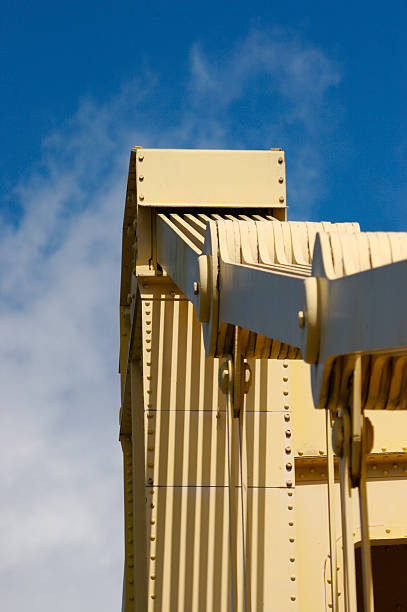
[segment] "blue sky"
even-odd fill
[[[129,150],[133,144],[158,147],[285,148],[287,156],[287,186],[290,219],[360,221],[364,230],[406,230],[407,171],[406,101],[407,97],[405,24],[407,13],[406,3],[249,2],[76,2],[3,2],[0,17],[1,104],[0,217],[0,383],[2,390],[0,465],[1,499],[0,608],[12,612],[24,609],[52,611],[58,596],[58,611],[118,609],[121,596],[122,553],[121,452],[117,442],[119,397],[117,370],[120,238]]]
[[[149,122],[167,132],[171,127],[176,128],[190,109],[191,50],[198,47],[215,74],[221,75],[231,57],[241,57],[245,39],[253,32],[261,32],[264,39],[290,41],[324,55],[336,77],[324,93],[323,105],[315,109],[320,125],[317,132],[311,126],[304,135],[309,149],[317,149],[324,162],[320,188],[311,203],[316,217],[322,212],[331,218],[360,218],[367,229],[400,229],[400,202],[405,194],[406,124],[406,51],[403,28],[407,10],[403,2],[393,2],[385,9],[382,3],[272,2],[188,2],[120,3],[120,10],[114,2],[74,2],[4,3],[1,30],[3,73],[1,127],[4,155],[0,166],[6,192],[40,160],[43,143],[52,132],[69,129],[70,120],[85,97],[90,97],[98,104],[106,104],[120,89],[137,80],[128,108],[129,118],[133,115],[135,129],[141,114],[144,127]],[[285,131],[274,124],[287,112],[287,98],[276,92],[275,81],[282,68],[277,59],[272,74],[259,70],[246,76],[241,93],[228,104],[222,103],[222,82],[216,82],[216,93],[198,110],[201,122],[221,121],[225,129],[221,143],[208,136],[213,146],[250,147],[282,146],[287,150],[288,172],[295,167],[299,131],[296,121],[285,122]],[[184,137],[183,146],[199,146],[194,132]],[[16,214],[18,201],[9,206],[9,214]],[[175,140],[170,141],[164,137],[161,143],[171,147]],[[305,203],[292,201],[293,211]]]

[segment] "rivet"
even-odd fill
[[[147,367],[148,366],[151,366],[151,362],[146,362]]]
[[[387,448],[385,447],[383,447],[381,448],[382,452],[386,452],[387,450]]]
[[[139,200],[143,201],[144,199],[144,195],[142,194],[139,195]]]
[[[151,579],[154,580],[156,579],[156,576],[155,575],[151,575]]]
[[[195,295],[199,294],[199,283],[196,281],[194,281],[193,284],[193,291]]]
[[[279,179],[278,178],[280,184],[282,184],[284,182],[284,178],[280,176]]]
[[[292,447],[289,446],[285,447],[285,452],[288,454],[292,453],[291,452],[291,448]]]
[[[319,453],[322,457],[325,453],[324,450],[319,450]]]
[[[156,594],[151,594],[151,599],[154,599],[152,600],[156,599]]]
[[[151,352],[151,347],[147,347],[146,350],[147,352]]]
[[[288,395],[288,391],[286,390],[284,390],[283,393],[284,396],[287,396]]]
[[[154,413],[150,412],[151,413],[147,413],[147,418],[149,419],[154,418]]]
[[[291,437],[291,430],[289,429],[288,428],[285,432],[285,434],[287,438]]]
[[[287,362],[283,362],[283,366],[284,368],[288,368],[288,364],[289,365]]]
[[[298,324],[300,328],[303,328],[305,323],[305,315],[304,311],[300,310],[298,313]]]
[[[144,175],[140,175],[139,177],[139,181],[143,181],[144,179]]]
[[[155,555],[151,555],[150,558],[152,561],[155,561],[156,557]]]
[[[153,541],[155,541],[156,537],[155,539],[155,536],[150,536],[150,540]]]
[[[286,382],[288,381],[288,377],[287,376],[283,376],[283,381]]]
[[[332,608],[332,603],[328,603],[328,607],[331,608]]]
[[[290,537],[289,540],[289,542],[293,543],[294,541],[295,543],[295,538],[294,537]]]
[[[290,416],[289,414],[285,414],[284,416],[284,420],[287,422],[291,421],[290,420]]]
[[[150,504],[151,509],[154,509],[155,508],[155,504],[153,503]]]
[[[151,311],[150,310],[146,310],[145,313],[146,315],[150,315]]]
[[[295,596],[291,596],[291,601],[293,601],[293,603],[296,599],[296,597]]]
[[[391,531],[391,529],[385,529],[385,531],[388,535]]]
[[[294,524],[291,520],[288,524],[289,526],[293,526]]]
[[[284,407],[285,411],[286,410],[290,409],[290,405],[289,404],[285,404]],[[288,392],[284,393],[287,394],[288,394]]]
[[[143,161],[144,159],[144,155],[140,154],[138,157],[138,161]]]
[[[147,307],[150,306],[150,302],[148,301],[149,302],[145,302],[145,306]]]
[[[153,525],[155,524],[155,520],[150,520],[150,524]]]
[[[331,579],[328,578],[327,581],[328,584],[331,584]]]
[[[292,463],[288,462],[287,464],[286,462],[286,468],[287,470],[291,470],[293,466],[292,467]]]
[[[290,577],[291,581],[295,581],[296,579],[296,577],[294,576],[292,576]]]
[[[304,452],[303,454],[303,451],[298,451],[298,455],[301,456],[303,456]]]
[[[295,562],[295,558],[294,557],[290,557],[289,561],[290,559],[290,562],[294,563],[292,562]]]
[[[287,487],[291,487],[292,486],[292,482],[291,480],[287,480],[286,483]]]
[[[289,497],[292,497],[293,496],[293,492],[291,491],[289,491],[287,492]]]
[[[288,505],[288,510],[293,510],[293,506],[292,505]]]
[[[281,164],[283,163],[283,157],[279,157],[278,159],[278,163]]]

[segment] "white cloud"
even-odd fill
[[[187,103],[174,117],[173,126],[164,128],[166,119],[156,122],[149,110],[162,95],[154,78],[129,83],[103,106],[86,99],[63,129],[46,137],[38,162],[17,186],[12,196],[24,212],[17,228],[0,219],[0,345],[2,405],[0,420],[0,478],[1,486],[0,535],[2,543],[0,558],[0,608],[12,612],[23,610],[57,611],[118,609],[121,596],[122,552],[121,450],[118,441],[119,380],[116,373],[118,358],[118,312],[121,230],[129,148],[133,143],[148,146],[244,147],[266,129],[283,135],[293,121],[304,131],[320,129],[314,112],[316,100],[321,109],[326,91],[339,80],[337,70],[322,53],[297,40],[274,40],[262,32],[254,32],[216,65],[197,47],[192,48]],[[244,103],[249,91],[265,73],[269,80],[264,84],[276,93],[276,104],[285,99],[288,107],[272,122],[236,131],[239,120],[224,121],[233,102]],[[316,155],[312,173],[304,160],[306,150],[301,144],[297,159],[297,174],[306,186],[297,193],[311,193],[321,168],[321,157]],[[209,98],[212,113],[203,115]]]
[[[192,103],[199,109],[205,108],[209,116],[233,113],[233,106],[238,100],[241,105],[255,97],[263,107],[259,122],[255,115],[250,120],[251,142],[254,134],[257,139],[257,146],[280,146],[288,151],[288,193],[294,216],[318,217],[318,206],[322,200],[326,186],[324,171],[324,152],[321,146],[321,135],[328,132],[335,120],[328,106],[327,96],[341,81],[340,67],[322,51],[291,32],[277,29],[266,31],[253,28],[248,36],[221,58],[204,52],[198,44],[193,47],[190,54],[191,75],[190,92]],[[235,128],[235,139],[233,146],[247,146],[248,131],[243,123]]]

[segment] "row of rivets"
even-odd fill
[[[139,154],[138,156],[138,160],[139,162],[143,162],[144,158],[144,156],[143,154]],[[144,176],[140,174],[138,178],[138,179],[141,183],[144,179]],[[144,196],[143,194],[139,194],[139,200],[142,201],[144,200]]]
[[[283,390],[282,389],[283,400],[283,405],[285,412],[290,410],[289,392],[288,383],[289,381],[288,372],[284,372],[284,370],[288,370],[288,363],[285,359],[283,362]],[[293,468],[293,464],[290,460],[285,464],[285,468],[287,472],[291,472]],[[292,450],[290,446],[285,446],[285,453],[291,456]],[[285,437],[290,439],[291,435],[291,430],[286,428],[285,433]],[[284,419],[287,424],[290,420],[290,415],[286,412],[284,415]],[[285,481],[287,487],[292,487],[293,481],[289,479]]]
[[[150,410],[153,406],[151,399],[152,391],[151,386],[145,390],[148,398],[146,405],[149,410],[146,414],[148,425],[147,433],[149,437],[147,443],[147,466],[149,470],[154,470],[154,444],[151,440],[155,433],[154,424],[155,412]],[[155,586],[156,574],[155,568],[156,554],[156,539],[155,530],[156,520],[154,512],[155,507],[154,498],[154,489],[151,488],[150,493],[152,497],[150,505],[151,512],[150,519],[150,580]],[[148,300],[144,305],[145,307],[144,312],[145,318],[144,322],[146,327],[145,331],[147,335],[145,339],[146,345],[146,352],[151,354],[151,326],[152,322],[151,313],[151,304]],[[150,368],[152,363],[147,356],[144,364],[148,369],[144,377],[150,386],[152,378]],[[153,600],[157,599],[156,592],[152,592],[149,597]],[[149,486],[153,485],[153,479],[150,475],[147,480]],[[140,174],[139,181],[143,181],[144,177]],[[139,199],[143,201],[144,197],[141,193]],[[138,157],[140,161],[144,160],[142,155]]]

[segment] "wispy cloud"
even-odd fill
[[[288,151],[288,194],[295,216],[318,216],[318,206],[322,200],[326,186],[324,175],[324,152],[321,146],[323,138],[335,123],[334,112],[329,105],[332,101],[329,96],[341,81],[341,68],[319,49],[291,31],[278,29],[266,30],[252,29],[246,38],[236,43],[235,47],[220,58],[207,53],[197,43],[190,52],[191,78],[189,88],[191,103],[197,108],[207,110],[205,115],[223,117],[223,124],[231,128],[229,116],[235,117],[235,106],[252,108],[252,116],[248,111],[239,125],[237,120],[233,124],[236,145],[247,146],[247,142],[255,143],[259,146],[281,146]]]
[[[291,102],[297,113],[296,119],[309,119],[303,113],[304,106],[310,103],[314,106],[322,103],[327,89],[338,84],[341,77],[339,67],[320,50],[306,42],[301,37],[289,32],[276,29],[268,31],[252,29],[248,36],[240,42],[222,58],[214,57],[205,53],[198,43],[191,48],[190,59],[192,77],[190,87],[195,100],[200,103],[204,95],[212,95],[217,98],[219,104],[228,105],[245,94],[245,90],[261,76],[265,76],[268,80],[265,84],[267,88],[271,87],[276,92]]]
[[[118,430],[119,384],[117,373],[118,322],[121,228],[129,149],[132,144],[151,146],[246,147],[277,139],[280,145],[287,134],[293,144],[292,124],[298,127],[298,150],[289,162],[291,182],[302,179],[296,195],[311,194],[322,170],[322,156],[301,143],[302,136],[320,130],[318,114],[324,106],[326,92],[339,81],[338,69],[321,52],[297,38],[255,31],[222,58],[210,57],[196,45],[191,51],[191,73],[185,77],[185,103],[158,118],[154,108],[165,94],[159,88],[159,79],[153,76],[128,83],[105,104],[83,99],[75,116],[66,120],[64,128],[46,137],[37,162],[9,195],[23,212],[17,225],[9,225],[4,217],[0,219],[0,308],[2,412],[0,418],[1,438],[0,461],[2,507],[0,513],[2,552],[0,556],[0,607],[11,612],[27,609],[61,612],[86,609],[117,610],[121,595],[122,547],[121,453],[117,438]],[[274,100],[275,108],[263,114],[254,125],[245,125],[240,118],[250,96],[263,94],[265,106]]]

